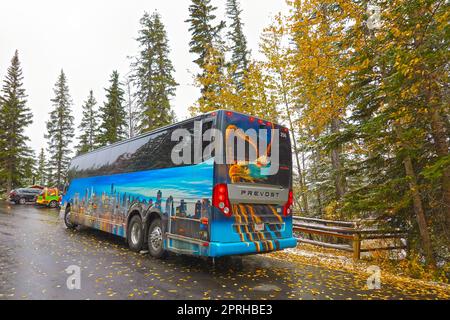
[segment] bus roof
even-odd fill
[[[144,133],[134,136],[135,137],[125,139],[106,146],[101,147],[89,152],[79,155],[75,156],[70,160],[72,161],[75,159],[80,158],[109,148],[133,141],[137,139],[157,133],[178,125],[179,125],[197,118],[201,118],[205,116],[213,113],[226,112],[230,111],[234,113],[239,114],[250,117],[250,115],[235,111],[231,110],[223,109],[218,109],[202,114],[198,115],[194,117],[186,119],[182,121],[164,126]]]

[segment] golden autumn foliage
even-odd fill
[[[290,128],[294,160],[294,184],[296,208],[301,215],[347,219],[368,217],[383,220],[389,224],[406,230],[410,236],[411,252],[426,258],[430,266],[435,265],[433,256],[449,257],[450,195],[449,115],[448,86],[449,3],[441,0],[397,0],[378,4],[380,11],[380,23],[375,27],[369,24],[371,14],[368,1],[334,0],[288,0],[289,13],[276,15],[271,24],[264,29],[260,42],[261,61],[252,61],[245,73],[243,87],[238,89],[233,83],[234,69],[224,62],[224,53],[212,50],[203,74],[196,79],[198,87],[206,88],[197,102],[190,110],[194,114],[223,108],[242,112],[285,124]]]
[[[276,121],[278,117],[275,98],[271,89],[270,78],[263,73],[263,65],[257,61],[250,64],[248,70],[244,71],[243,83],[243,87],[240,91],[233,79],[234,66],[224,66],[222,54],[215,49],[211,49],[204,65],[204,73],[196,78],[196,85],[200,87],[206,88],[194,106],[189,107],[192,115],[208,112],[219,109],[233,110],[239,112],[248,113],[261,118],[272,121]]]
[[[349,64],[351,54],[355,44],[346,40],[348,24],[361,24],[361,6],[351,1],[317,0],[297,0],[291,2],[292,14],[286,19],[287,29],[293,40],[296,49],[291,58],[293,75],[296,80],[297,94],[301,101],[301,105],[304,110],[301,121],[308,124],[313,124],[314,131],[318,133],[324,130],[333,118],[343,118],[348,109],[347,98],[350,91],[350,74],[355,70],[355,66]]]

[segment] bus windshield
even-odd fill
[[[225,147],[229,183],[254,183],[278,186],[289,188],[291,183],[292,155],[288,129],[257,118],[237,113],[227,112],[225,115],[224,127]],[[240,147],[242,151],[242,146],[245,146],[245,153],[239,152]],[[274,166],[273,170],[269,170],[270,166]]]

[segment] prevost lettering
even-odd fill
[[[244,195],[258,197],[270,197],[274,198],[275,197],[279,197],[279,192],[261,191],[243,190],[241,190],[241,195]]]

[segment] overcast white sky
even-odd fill
[[[161,15],[167,31],[171,50],[171,58],[176,69],[175,78],[179,84],[175,98],[172,104],[180,121],[188,116],[187,108],[198,98],[199,90],[192,86],[192,75],[197,70],[192,62],[194,56],[189,53],[189,39],[188,24],[184,22],[188,17],[188,7],[191,0],[71,0],[1,0],[0,5],[0,79],[3,80],[14,51],[18,49],[23,71],[25,88],[28,95],[28,105],[34,113],[33,123],[26,131],[31,140],[30,145],[37,151],[46,145],[44,134],[46,130],[45,123],[52,107],[50,100],[53,95],[53,88],[61,68],[65,71],[74,105],[72,105],[77,127],[81,119],[81,106],[91,88],[99,104],[104,102],[104,89],[107,85],[111,72],[116,69],[123,77],[129,70],[130,61],[127,56],[135,55],[137,51],[136,39],[140,19],[145,11],[152,12],[157,9]],[[245,24],[244,29],[253,56],[259,58],[258,43],[261,32],[270,22],[275,14],[286,9],[285,0],[241,0],[242,19]],[[224,18],[225,0],[213,0],[213,4],[218,7],[217,16]]]

